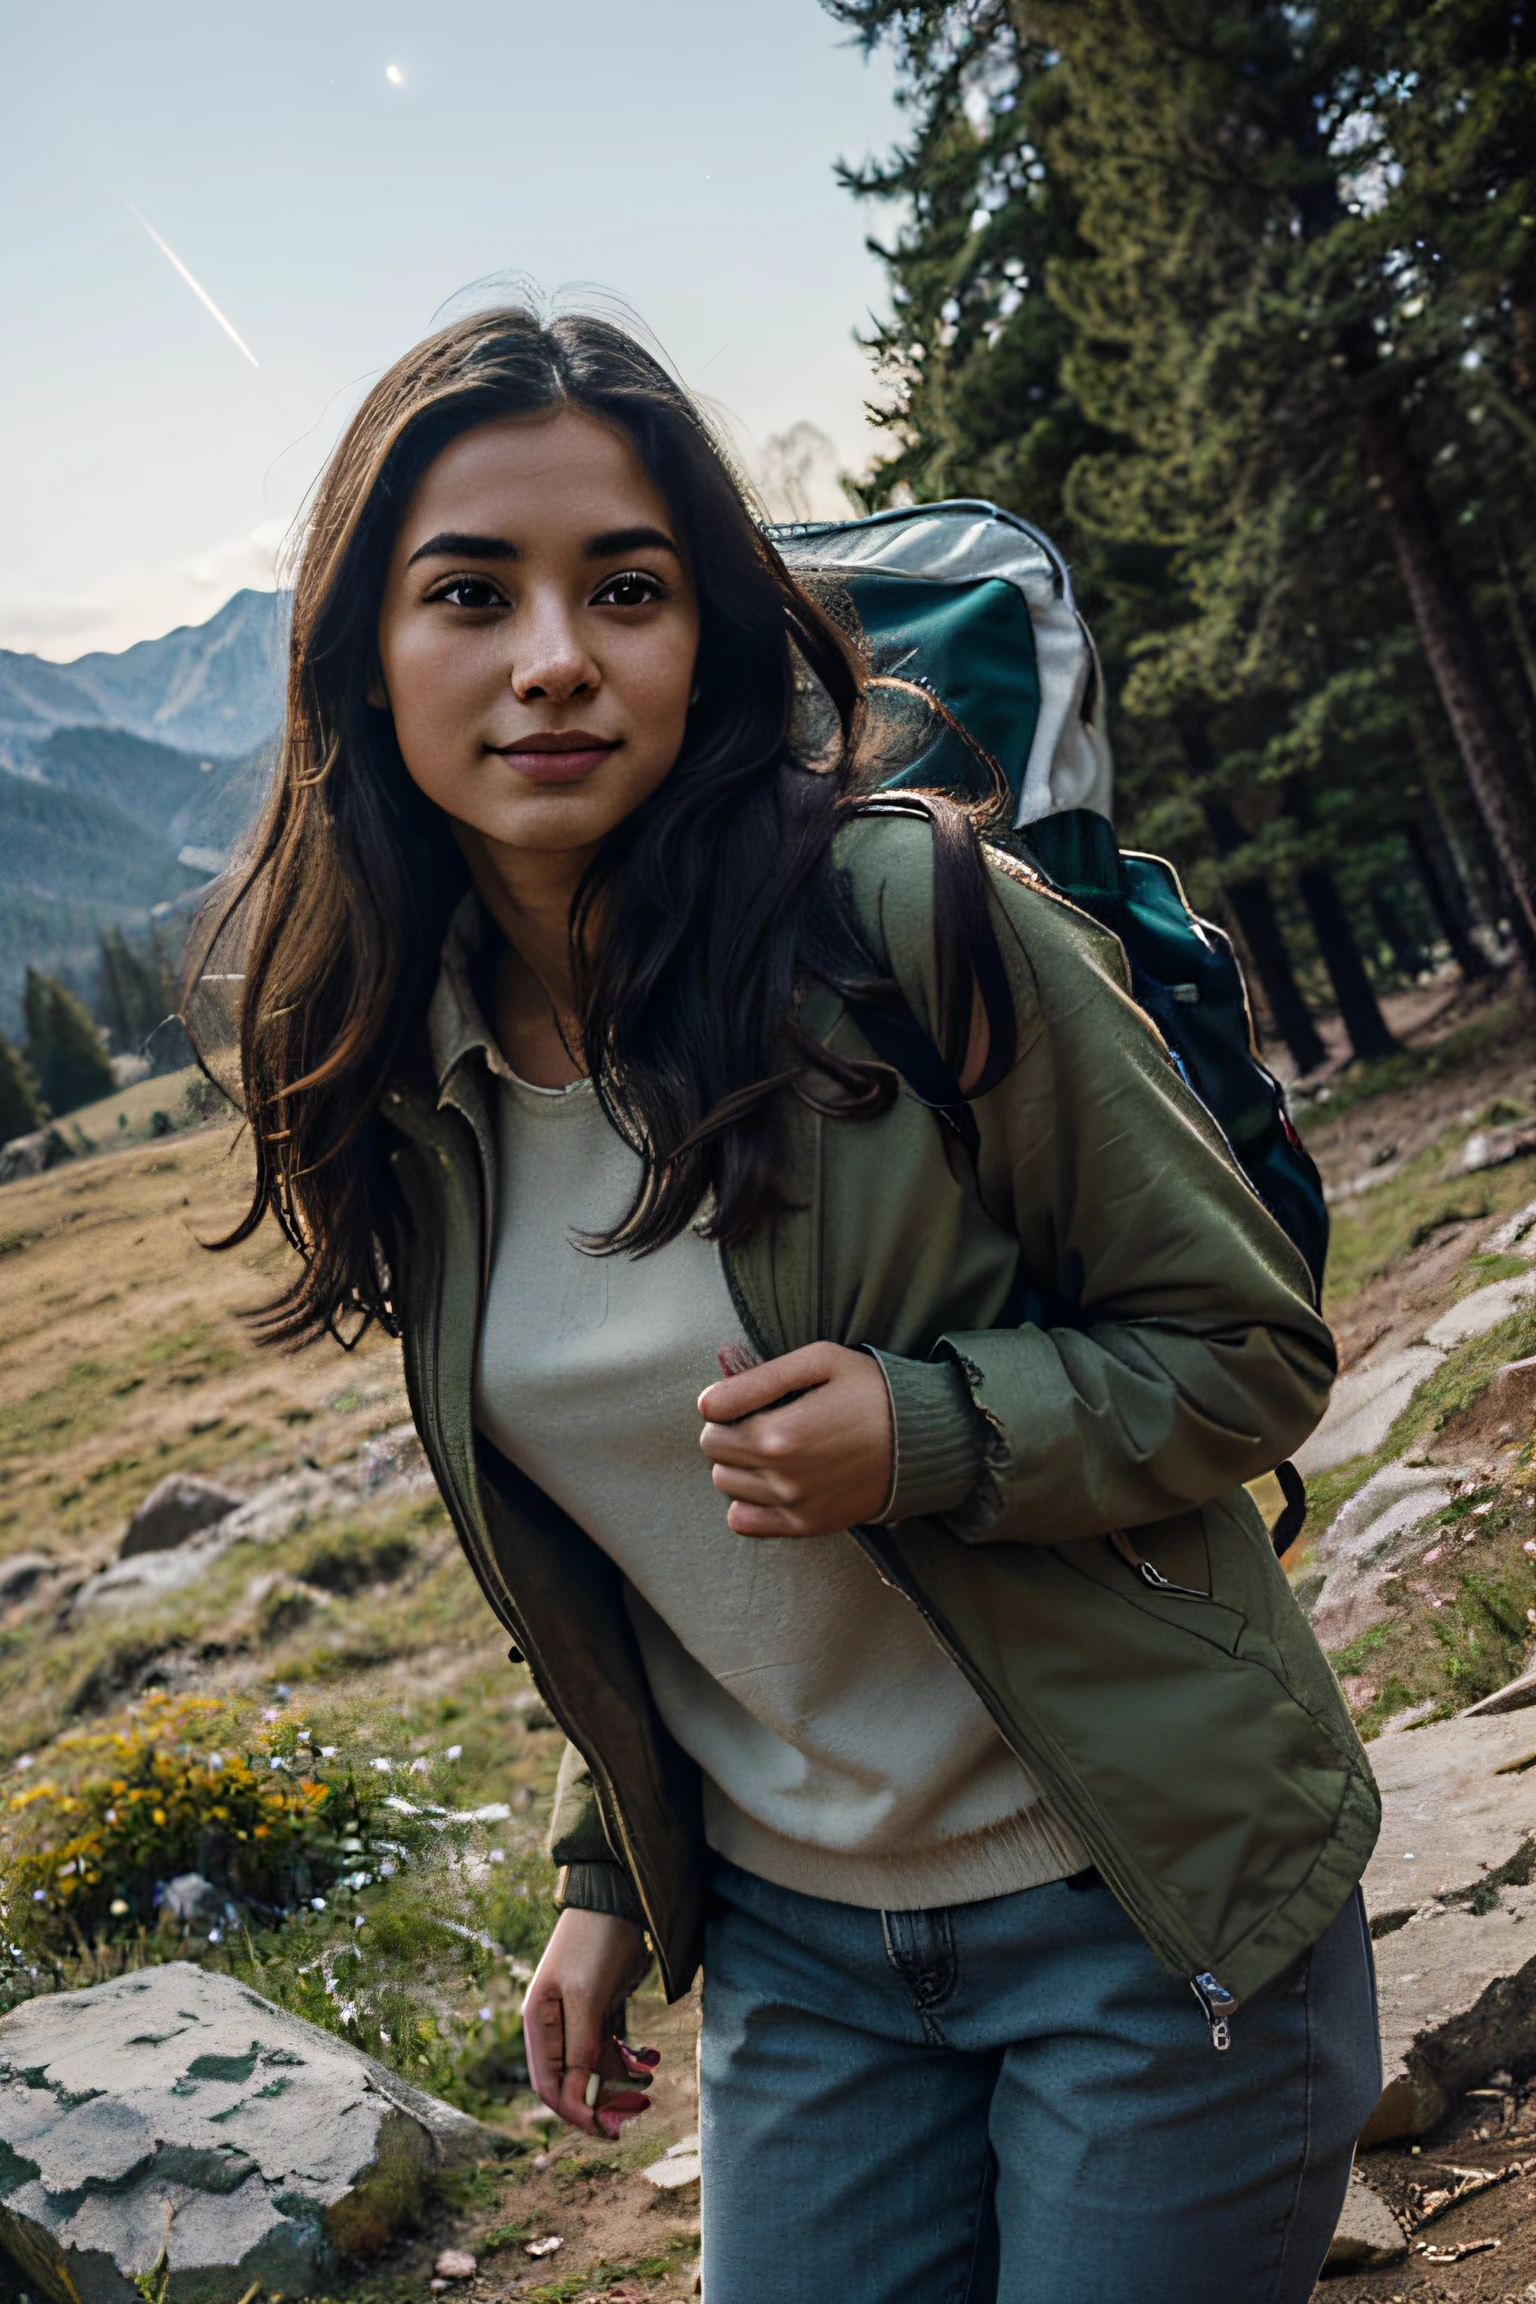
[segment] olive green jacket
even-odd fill
[[[878,1119],[836,1119],[785,1096],[784,1208],[723,1260],[744,1329],[765,1359],[820,1338],[877,1349],[892,1389],[898,1478],[888,1523],[853,1535],[973,1683],[1006,1738],[1076,1827],[1099,1870],[1160,1959],[1218,2007],[1247,1998],[1318,1938],[1361,1874],[1378,1832],[1379,1800],[1345,1705],[1241,1484],[1288,1455],[1319,1420],[1336,1364],[1300,1258],[1258,1201],[1129,993],[1116,940],[996,855],[994,903],[1017,1010],[1017,1062],[973,1107],[981,1136],[976,1170],[905,1085]],[[382,1107],[400,1218],[390,1256],[413,1411],[443,1496],[484,1591],[569,1739],[551,1842],[568,1902],[644,1916],[670,1995],[685,1991],[698,1965],[706,1871],[698,1771],[660,1722],[628,1619],[619,1572],[585,1532],[473,1429],[473,1375],[495,1200],[495,1147],[483,1053],[439,1046],[439,1063],[391,1085]],[[866,932],[922,1021],[936,1019],[930,834],[923,820],[891,815],[857,821],[838,846]],[[801,1013],[827,1044],[864,1058],[872,1053],[833,994],[816,991]]]

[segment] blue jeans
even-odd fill
[[[882,1914],[786,1891],[719,1862],[706,1938],[700,2071],[705,2304],[1104,2304],[1306,2304],[1347,2186],[1354,2140],[1380,2090],[1371,1948],[1356,1895],[1307,1956],[1234,2014],[1229,2051],[1217,2054],[1189,1984],[1162,1971],[1096,1874],[953,1909]]]

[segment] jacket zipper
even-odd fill
[[[1118,1554],[1133,1570],[1148,1588],[1163,1595],[1180,1597],[1208,1604],[1212,1596],[1210,1592],[1178,1584],[1165,1577],[1155,1566],[1139,1553],[1127,1533],[1118,1530],[1111,1532],[1109,1540]]]
[[[1230,2018],[1236,2006],[1235,1999],[1210,1972],[1205,1972],[1191,1979],[1191,1988],[1206,2018],[1213,2050],[1225,2053],[1231,2045]]]

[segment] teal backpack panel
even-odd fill
[[[860,620],[876,677],[910,680],[939,699],[1004,773],[1017,811],[1040,708],[1040,687],[1030,609],[1015,585],[995,578],[965,583],[940,582],[870,571],[842,579]],[[940,722],[933,741],[889,781],[896,787],[938,788],[980,801],[991,797],[991,781],[971,745]]]

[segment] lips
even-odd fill
[[[579,730],[534,734],[494,750],[529,781],[548,783],[574,781],[590,773],[617,749],[619,739],[605,739],[589,731]]]

